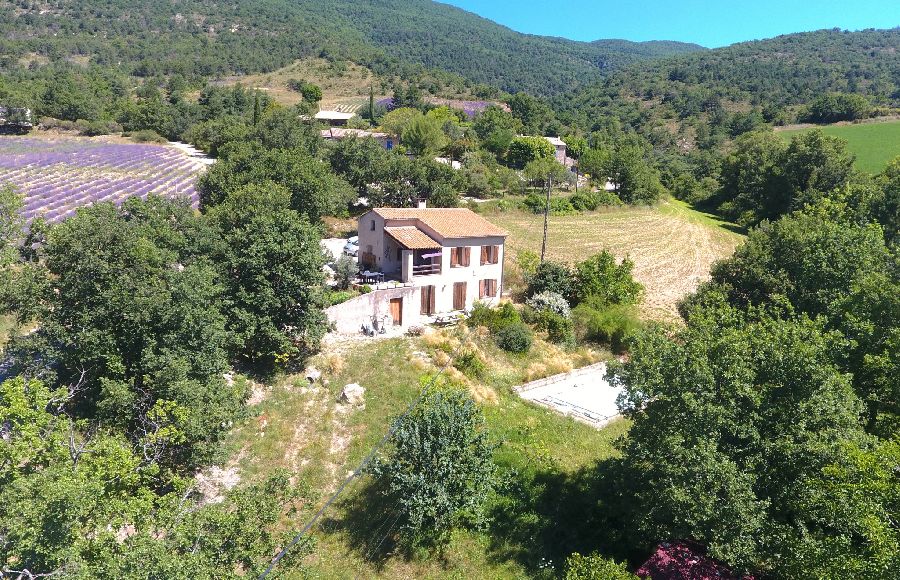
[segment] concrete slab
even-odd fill
[[[551,409],[559,413],[598,428],[607,424],[619,414],[615,401],[622,389],[612,387],[605,378],[606,363],[598,363],[571,372],[545,378],[514,388],[522,398]]]
[[[321,241],[322,248],[325,250],[336,260],[342,255],[343,249],[348,239],[340,238],[326,238]]]

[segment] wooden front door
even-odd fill
[[[465,282],[454,283],[453,302],[453,310],[464,310],[466,305],[467,283]]]
[[[421,308],[420,313],[423,315],[431,315],[435,314],[436,296],[435,286],[431,285],[421,287]]]
[[[396,326],[402,326],[402,298],[395,298],[390,300],[390,312],[393,323]]]

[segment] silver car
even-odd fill
[[[359,240],[358,236],[351,236],[347,241],[343,249],[343,254],[353,257],[357,257],[358,253],[358,244]]]

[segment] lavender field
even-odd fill
[[[13,184],[25,197],[24,215],[27,221],[42,214],[50,223],[74,215],[76,209],[100,201],[119,203],[132,196],[145,197],[151,193],[173,196],[186,196],[196,205],[195,179],[205,166],[203,162],[174,147],[148,144],[124,144],[101,140],[82,138],[49,138],[0,136],[0,185]]]

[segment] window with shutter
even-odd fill
[[[459,251],[458,253],[459,248],[452,248],[450,253],[451,263],[451,267],[459,267]]]
[[[479,286],[479,298],[492,298],[496,297],[497,291],[497,281],[492,279],[485,279],[480,281]]]
[[[470,264],[471,248],[469,247],[464,247],[463,250],[463,256],[462,265],[467,268]]]
[[[493,264],[497,264],[499,260],[499,246],[494,245],[490,246],[481,246],[481,264],[484,265]]]

